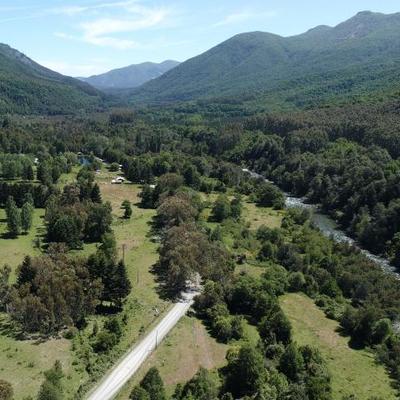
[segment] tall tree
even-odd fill
[[[20,211],[16,205],[15,201],[11,198],[7,203],[6,213],[7,215],[7,226],[9,234],[14,237],[18,235],[20,233],[21,223],[21,215]]]
[[[141,380],[140,386],[149,394],[150,400],[166,400],[167,398],[164,386],[164,384],[157,368],[152,367],[146,374],[142,381]]]
[[[96,183],[95,183],[91,191],[91,200],[96,203],[102,203],[102,201],[101,192],[98,184]]]
[[[115,267],[112,278],[111,287],[111,291],[110,296],[112,301],[119,306],[120,306],[123,300],[127,297],[131,290],[131,284],[127,274],[126,268],[124,263],[121,259]]]
[[[23,231],[27,232],[31,229],[32,225],[33,215],[34,209],[31,203],[27,202],[23,204],[21,211],[21,226],[23,230]]]

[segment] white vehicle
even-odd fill
[[[117,177],[110,182],[113,184],[121,184],[125,182],[125,178],[121,177]]]

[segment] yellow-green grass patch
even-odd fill
[[[216,342],[211,336],[201,321],[193,317],[185,316],[178,323],[157,349],[141,367],[137,374],[130,380],[117,397],[120,400],[129,398],[129,394],[134,386],[138,384],[148,369],[154,366],[158,368],[166,386],[168,394],[172,394],[176,384],[185,382],[193,377],[200,367],[211,369],[223,366],[225,363],[225,357],[228,346],[224,344]]]
[[[332,377],[333,398],[339,400],[345,395],[353,394],[360,399],[367,399],[374,396],[387,400],[396,399],[396,393],[391,385],[391,381],[383,366],[376,363],[373,353],[365,349],[360,350],[352,349],[349,345],[349,338],[341,335],[338,331],[339,326],[338,322],[327,318],[323,312],[314,304],[313,300],[303,294],[288,294],[280,298],[281,306],[292,324],[294,333],[294,340],[300,345],[311,345],[318,348],[326,361]]]

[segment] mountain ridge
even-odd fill
[[[21,114],[73,114],[77,112],[97,109],[102,106],[103,94],[91,86],[74,78],[65,76],[40,65],[21,52],[6,44],[0,44],[0,114],[10,113]]]
[[[131,94],[130,102],[145,101],[151,103],[158,103],[202,99],[220,96],[237,96],[246,93],[257,93],[264,92],[270,95],[272,91],[281,91],[289,85],[303,87],[314,75],[316,83],[315,91],[323,91],[329,83],[332,87],[331,92],[337,91],[344,85],[344,91],[348,91],[349,85],[353,86],[349,93],[361,93],[368,85],[369,78],[375,85],[379,79],[382,87],[387,84],[380,75],[386,71],[392,75],[391,68],[400,62],[400,13],[384,14],[364,11],[333,27],[319,26],[299,35],[286,37],[264,32],[249,32],[236,35],[202,54],[188,60],[158,78],[146,83]],[[288,98],[297,94],[286,91],[284,95]],[[328,76],[331,82],[323,81]],[[368,69],[370,76],[364,75]]]
[[[178,61],[172,60],[166,60],[160,63],[145,62],[138,64],[133,64],[125,67],[114,69],[102,74],[95,75],[85,78],[77,78],[92,85],[100,90],[109,89],[131,89],[140,86],[150,80],[158,77],[180,64]]]

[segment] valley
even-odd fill
[[[376,11],[348,12],[355,4],[335,4],[329,24],[304,30],[304,24],[271,11],[251,0],[247,11],[222,16],[220,7],[185,5],[199,21],[207,10],[207,23],[191,22],[190,32],[181,33],[189,17],[167,4],[162,7],[152,1],[90,2],[23,8],[6,2],[0,9],[3,24],[36,27],[32,38],[14,33],[9,45],[0,43],[0,400],[394,400],[400,397],[400,78],[400,14],[379,6]],[[304,21],[312,21],[307,5],[290,5]],[[45,54],[31,40],[46,29]],[[257,30],[269,24],[280,34]],[[32,49],[32,59],[15,48]],[[40,21],[55,22],[49,35],[49,24],[34,24]],[[146,31],[148,36],[141,42],[135,38]]]

